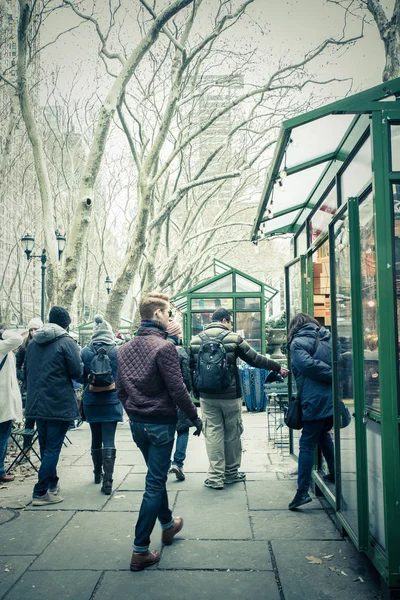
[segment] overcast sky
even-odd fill
[[[230,30],[228,40],[236,50],[244,52],[256,49],[255,64],[244,73],[246,81],[259,83],[280,59],[297,59],[329,37],[341,38],[344,19],[344,10],[324,0],[255,0],[247,9],[246,14],[236,26]],[[354,90],[364,89],[381,81],[384,59],[383,46],[378,34],[375,24],[365,26],[364,39],[360,40],[345,52],[340,52],[330,56],[326,55],[314,63],[313,69],[321,78],[338,77],[352,77],[354,81]],[[92,75],[95,63],[95,53],[98,42],[91,26],[85,25],[73,33],[63,37],[48,52],[43,54],[42,61],[49,66],[55,62],[65,66],[66,70],[63,75],[66,84],[68,79],[67,72],[79,63],[82,76],[82,85],[86,86]],[[47,21],[47,30],[42,37],[45,42],[56,32],[77,22],[69,10],[63,10]],[[216,0],[205,0],[202,6],[197,26],[201,32],[210,29],[210,15],[215,13]],[[350,17],[345,37],[351,37],[359,34],[361,25],[359,20]],[[129,37],[133,45],[138,39],[138,34],[133,17],[128,24]],[[104,5],[104,15],[107,10],[108,0],[101,0],[96,3],[97,14],[101,14],[100,8]],[[136,11],[140,0],[130,0],[126,5],[131,7],[132,18]],[[82,7],[89,13],[92,6],[92,0],[84,0]],[[391,7],[389,2],[385,4],[389,15]],[[167,0],[159,1],[158,5],[163,6]],[[343,93],[348,89],[343,86]]]

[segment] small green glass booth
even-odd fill
[[[323,494],[335,510],[338,519],[359,550],[367,554],[391,590],[400,590],[400,543],[399,344],[400,290],[400,102],[400,78],[291,119],[283,123],[252,233],[253,241],[280,234],[292,234],[294,238],[294,258],[285,268],[287,321],[301,310],[314,316],[332,331],[333,367],[334,430],[336,483],[330,485],[321,479],[326,467],[317,457],[313,477],[318,491]],[[340,430],[337,416],[339,400],[343,400],[353,416],[349,427]],[[298,454],[298,435],[291,433],[291,452],[295,458]],[[289,378],[290,393],[295,383]]]
[[[206,280],[171,299],[172,306],[182,313],[184,345],[188,347],[191,337],[202,331],[206,325],[210,323],[213,312],[219,308],[225,308],[233,314],[234,329],[244,337],[251,346],[260,352],[265,353],[265,304],[279,291],[274,288],[230,266],[216,258],[213,263],[214,277]]]

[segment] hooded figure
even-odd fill
[[[117,376],[117,364],[116,341],[110,325],[101,315],[96,315],[94,319],[94,326],[91,341],[82,351],[82,359],[84,366],[83,382],[85,386],[83,397],[83,407],[86,421],[90,424],[92,437],[91,444],[91,452],[94,469],[94,481],[98,484],[103,479],[101,491],[110,496],[112,489],[112,479],[116,455],[115,442],[115,434],[117,423],[123,421],[123,412],[122,405],[118,398],[115,383]],[[101,353],[103,357],[100,364],[110,368],[112,383],[104,387],[96,387],[90,384],[93,366],[93,359],[100,356]]]
[[[36,332],[27,349],[25,361],[25,375],[27,390],[27,396],[25,414],[27,418],[35,418],[37,425],[41,456],[41,465],[38,475],[38,482],[33,489],[33,505],[38,506],[62,502],[56,469],[62,445],[70,422],[78,417],[77,403],[72,380],[82,378],[82,366],[79,349],[67,330],[71,321],[68,311],[62,307],[54,306],[49,313],[49,322]]]

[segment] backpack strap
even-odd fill
[[[224,338],[232,332],[228,331],[226,332],[224,331],[222,332],[217,336],[216,336],[215,340],[216,339],[220,341],[223,341]]]

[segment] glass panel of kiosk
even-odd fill
[[[337,221],[334,227],[334,239],[336,306],[338,352],[338,387],[337,394],[339,402],[343,401],[352,416],[354,412],[354,402],[352,369],[353,357],[352,319],[350,258],[350,238],[348,213],[345,213],[341,220]],[[340,430],[341,491],[342,495],[341,508],[344,517],[358,538],[358,509],[357,486],[356,451],[355,419],[353,415],[349,426]]]

